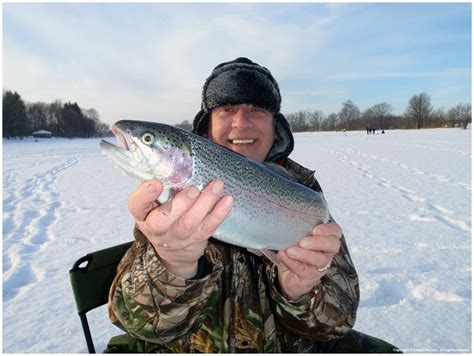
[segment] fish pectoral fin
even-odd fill
[[[262,250],[250,248],[247,248],[248,251],[258,256],[262,256],[263,254]]]
[[[175,195],[175,191],[169,188],[164,188],[162,192],[158,198],[157,199],[158,202],[163,205],[164,204],[171,200],[174,196]]]
[[[255,255],[260,256],[264,255],[266,257],[272,262],[279,267],[281,267],[281,264],[279,259],[276,253],[270,250],[266,249],[257,249],[247,248],[248,251],[255,254]]]
[[[169,188],[167,188],[163,190],[161,194],[156,200],[161,206],[161,213],[165,215],[169,215],[172,209],[172,200],[176,193],[175,191]]]
[[[272,262],[279,267],[281,267],[281,264],[279,259],[276,253],[272,251],[267,249],[264,249],[260,251]]]

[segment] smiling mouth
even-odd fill
[[[255,140],[253,139],[236,139],[234,140],[230,140],[231,143],[235,145],[247,144],[251,144],[255,142]]]

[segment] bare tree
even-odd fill
[[[189,131],[192,131],[192,124],[187,120],[185,120],[178,124],[175,124],[176,127]]]
[[[467,103],[468,104],[459,104],[452,108],[448,111],[448,120],[454,124],[461,126],[465,129],[467,128],[468,123],[472,122],[471,121],[471,104]]]
[[[386,128],[386,118],[392,113],[393,109],[392,105],[389,104],[389,103],[383,102],[375,105],[371,107],[374,117],[378,122],[382,130]]]
[[[87,120],[91,120],[93,123],[94,128],[94,132],[93,135],[99,137],[103,137],[112,135],[110,127],[106,124],[101,122],[100,120],[100,116],[97,110],[93,108],[89,109],[81,109],[82,112],[84,116]]]
[[[98,122],[100,121],[100,117],[98,111],[92,108],[90,109],[83,109],[81,110],[83,114],[83,115],[96,122]]]
[[[425,125],[424,124],[429,118],[433,110],[433,108],[431,104],[431,100],[430,96],[426,93],[422,93],[417,95],[412,96],[409,102],[408,107],[406,113],[407,116],[413,118],[416,122],[418,130]]]
[[[360,111],[358,107],[356,105],[355,106],[351,100],[346,100],[348,101],[343,102],[343,107],[339,113],[339,117],[341,121],[341,123],[345,123],[346,127],[346,131],[352,129],[352,122],[358,119],[360,115]]]
[[[285,116],[290,124],[292,132],[300,132],[307,131],[310,113],[308,110],[304,111],[303,110],[295,113],[292,113]]]
[[[320,131],[321,124],[324,120],[324,113],[321,111],[317,110],[309,114],[308,122],[309,128],[309,129],[313,131]]]
[[[98,122],[96,125],[96,135],[99,137],[113,136],[112,132],[109,126],[109,125],[106,124],[101,122]]]
[[[325,121],[325,123],[324,127],[328,129],[326,130],[332,130],[336,131],[336,127],[338,122],[338,114],[336,113],[332,113],[328,115]]]
[[[447,123],[447,119],[446,110],[442,107],[437,109],[436,109],[432,112],[430,121],[433,128],[434,127],[441,127]]]
[[[45,103],[37,102],[35,103],[26,103],[26,107],[27,117],[30,123],[30,127],[32,131],[35,131],[43,129],[44,130],[48,129],[47,121],[48,117],[48,105]]]
[[[376,116],[372,107],[367,109],[360,115],[361,123],[364,123],[367,129],[375,127],[376,121]]]

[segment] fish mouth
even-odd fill
[[[123,130],[118,127],[117,125],[113,125],[112,130],[112,132],[115,136],[117,143],[118,147],[120,147],[128,151],[131,151],[130,146],[127,139],[126,140],[126,136]]]
[[[131,147],[127,139],[127,134],[114,123],[111,130],[114,135],[116,140],[116,145],[110,142],[103,139],[99,144],[103,151],[105,153],[113,159],[116,163],[120,162],[122,163],[128,160],[133,160]]]
[[[117,166],[133,177],[143,180],[153,179],[153,173],[148,168],[139,158],[134,150],[134,144],[127,129],[122,129],[114,125],[112,128],[112,132],[115,136],[117,144],[113,144],[103,139],[99,144],[103,153],[107,155],[115,164]]]

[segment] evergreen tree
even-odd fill
[[[63,133],[65,137],[69,138],[81,136],[82,127],[81,129],[82,114],[81,110],[77,103],[71,103],[69,102],[64,104],[61,114],[61,122],[60,126]]]
[[[64,132],[62,130],[62,125],[61,127],[62,119],[62,113],[63,105],[61,101],[57,100],[48,105],[47,118],[47,124],[48,130],[54,134],[59,137],[64,136]]]
[[[9,91],[3,91],[3,108],[2,112],[3,118],[3,137],[22,137],[30,135],[30,128],[28,123],[25,104],[18,93]]]

